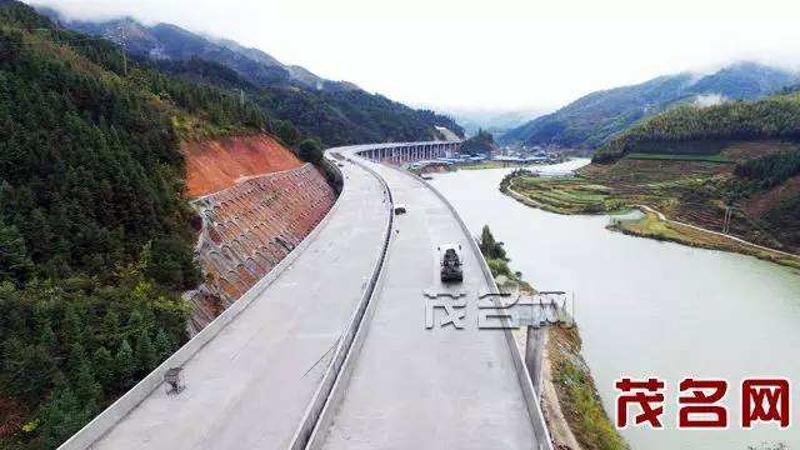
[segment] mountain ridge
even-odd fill
[[[504,134],[500,139],[503,143],[519,142],[528,145],[547,145],[593,149],[602,145],[615,135],[643,119],[682,103],[757,99],[776,92],[797,82],[797,75],[789,71],[751,62],[739,62],[727,66],[711,74],[699,75],[688,72],[660,76],[638,84],[592,92],[551,113],[534,119]]]
[[[204,36],[171,24],[162,23],[148,26],[128,17],[96,22],[68,20],[53,8],[40,8],[40,12],[56,20],[62,27],[104,38],[124,48],[130,55],[159,63],[172,63],[176,66],[198,60],[216,64],[233,71],[246,82],[248,86],[239,86],[242,94],[254,99],[268,114],[283,121],[289,121],[304,134],[319,137],[325,145],[332,146],[368,142],[415,140],[442,140],[444,136],[436,127],[445,127],[463,138],[463,130],[453,119],[430,110],[414,109],[378,94],[370,93],[349,82],[327,80],[300,66],[284,64],[262,50],[246,47],[229,39]]]

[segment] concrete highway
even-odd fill
[[[314,438],[315,445],[330,449],[412,449],[457,448],[462,449],[537,448],[533,428],[507,343],[501,330],[477,329],[477,295],[489,289],[467,236],[445,203],[416,178],[389,167],[372,164],[388,184],[396,203],[406,204],[408,213],[395,218],[393,240],[389,247],[384,276],[372,297],[371,317],[365,318],[360,333],[366,333],[360,351],[353,350],[349,377],[342,380],[337,387],[341,400],[329,404]],[[466,292],[468,305],[463,330],[452,327],[425,329],[425,291],[429,289],[438,292]],[[465,262],[463,284],[445,286],[440,282],[437,246],[446,242],[461,243]]]
[[[283,449],[288,446],[321,379],[341,334],[361,296],[382,247],[387,223],[387,198],[379,181],[363,169],[347,162],[342,169],[346,178],[347,187],[328,221],[298,259],[212,340],[198,351],[182,368],[187,388],[178,395],[168,396],[163,388],[158,388],[91,447],[100,449],[159,449],[172,450],[196,448],[211,449]]]
[[[353,449],[514,448],[552,449],[537,400],[510,334],[500,330],[478,329],[478,295],[490,290],[478,251],[447,203],[417,178],[405,172],[362,159],[363,167],[351,161],[340,163],[346,186],[335,207],[283,270],[269,274],[266,281],[246,294],[238,315],[224,314],[66,443],[61,449],[268,449],[304,448]],[[352,158],[364,149],[368,158],[402,161],[450,152],[457,143],[400,143],[332,149],[327,154]],[[465,293],[466,315],[461,330],[451,326],[426,328],[426,291]],[[445,243],[461,244],[465,281],[454,286],[440,283],[438,245]],[[176,395],[167,395],[161,369],[182,366],[186,389]],[[381,266],[389,217],[389,197],[384,180],[396,204],[407,204],[407,213],[395,217],[384,262]],[[375,290],[371,291],[378,269],[382,267]],[[445,313],[438,310],[435,322]]]

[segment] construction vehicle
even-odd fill
[[[441,275],[441,282],[462,282],[463,280],[462,260],[460,252],[462,248],[460,244],[443,244],[438,247],[440,253]]]

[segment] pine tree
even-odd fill
[[[63,342],[69,345],[76,343],[80,343],[84,341],[83,336],[83,328],[79,317],[75,307],[72,303],[67,303],[64,310],[64,317],[60,325],[59,330],[63,337]]]
[[[79,368],[72,384],[74,387],[73,389],[77,397],[85,406],[88,412],[96,410],[98,404],[102,397],[102,388],[95,378],[88,360],[85,359],[79,363]]]
[[[121,344],[115,357],[115,372],[118,384],[122,390],[129,388],[132,384],[135,371],[135,363],[133,351],[127,339],[124,339]]]
[[[173,346],[174,344],[172,340],[162,327],[160,328],[157,333],[155,338],[154,345],[157,356],[159,362],[162,362],[168,358],[173,352]]]
[[[43,408],[40,415],[41,421],[39,429],[39,438],[33,448],[56,448],[70,436],[79,430],[91,417],[92,413],[86,410],[79,399],[71,389],[66,387],[56,390],[51,399]]]
[[[33,267],[32,262],[28,256],[24,238],[15,226],[8,226],[0,222],[0,282],[7,281],[18,284],[24,283],[29,277]]]
[[[112,354],[108,351],[106,347],[102,346],[95,351],[93,358],[93,365],[96,379],[103,387],[108,392],[113,387],[115,364]]]
[[[142,375],[149,373],[152,369],[156,367],[157,361],[157,356],[156,351],[149,334],[145,329],[138,336],[136,344],[136,355],[138,372]]]

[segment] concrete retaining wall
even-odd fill
[[[260,280],[239,299],[171,356],[130,390],[59,447],[59,450],[82,450],[90,447],[147,397],[155,389],[162,385],[164,375],[169,368],[182,366],[199,350],[212,339],[229,323],[235,319],[237,315],[243,311],[300,255],[317,236],[341,203],[340,196],[326,215],[306,238],[301,242],[265,276]]]
[[[309,163],[297,168],[250,178],[224,190],[203,197],[193,202],[203,220],[203,228],[195,251],[206,281],[203,286],[187,297],[193,307],[189,330],[190,336],[198,332],[238,299],[274,268],[307,236],[329,211],[336,199],[336,195],[319,170]]]

